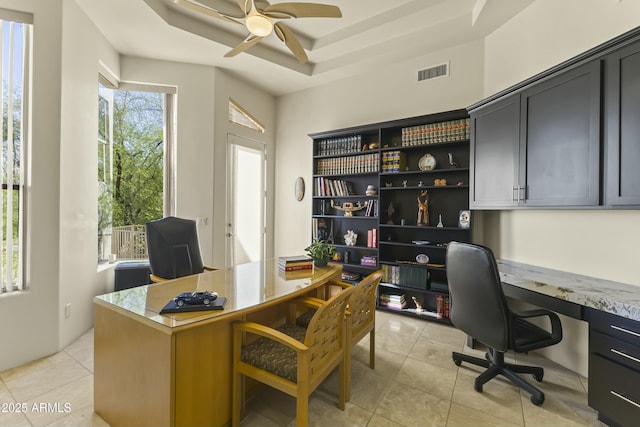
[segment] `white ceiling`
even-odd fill
[[[246,37],[243,27],[218,19],[198,15],[178,6],[171,0],[75,0],[119,53],[126,55],[215,66],[227,70],[275,95],[291,93],[363,72],[374,67],[483,38],[536,0],[317,0],[313,2],[337,5],[341,9],[343,18],[313,18],[291,19],[284,21],[299,37],[308,54],[309,62],[301,65],[273,33],[245,52],[231,58],[223,57],[227,52]],[[207,0],[221,6],[237,7],[235,0]],[[271,4],[284,2],[272,0]],[[309,0],[296,0],[305,3]]]

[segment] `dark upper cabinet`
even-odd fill
[[[592,206],[600,204],[600,92],[601,84],[600,61],[594,61],[555,76],[522,91],[521,96],[520,138],[519,201],[521,206]]]
[[[606,94],[605,111],[605,133],[607,145],[607,166],[605,199],[607,204],[613,206],[625,206],[640,205],[640,49],[640,43],[636,43],[614,52],[605,58]]]
[[[471,129],[472,137],[471,141],[470,160],[472,171],[470,175],[470,208],[509,208],[517,205],[517,193],[515,185],[518,179],[519,156],[520,110],[520,94],[515,94],[489,105],[471,114]]]
[[[600,177],[600,116],[601,80],[600,61],[593,61],[529,85],[520,90],[471,111],[472,129],[471,154],[471,175],[470,207],[477,209],[487,209],[541,207],[582,207],[599,205],[601,196]]]

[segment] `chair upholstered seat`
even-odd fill
[[[262,337],[243,348],[241,354],[241,360],[251,365],[287,379],[292,382],[297,382],[297,358],[296,351],[291,348],[266,337]],[[299,326],[289,324],[285,324],[275,329],[303,343],[307,329]]]

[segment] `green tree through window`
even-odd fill
[[[99,258],[102,262],[108,254],[113,253],[120,258],[137,258],[130,254],[144,252],[145,241],[141,236],[141,230],[146,222],[162,217],[163,211],[164,112],[163,95],[159,93],[113,90],[112,135],[112,151],[99,148],[98,167],[100,188],[99,195]],[[99,119],[101,131],[108,128],[108,119]],[[130,234],[128,238],[121,237],[125,231]]]

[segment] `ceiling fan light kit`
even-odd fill
[[[274,19],[281,20],[293,18],[318,17],[341,18],[342,14],[338,6],[314,3],[306,3],[288,2],[271,5],[267,0],[235,0],[240,9],[237,14],[219,10],[214,6],[215,2],[210,0],[173,0],[174,3],[181,6],[208,16],[218,18],[225,21],[245,26],[249,34],[242,42],[224,56],[229,57],[234,56],[248,49],[256,44],[263,38],[271,34],[275,28],[276,35],[287,47],[301,63],[306,63],[308,59],[304,49],[292,30],[287,27],[284,23],[279,21],[274,23]]]

